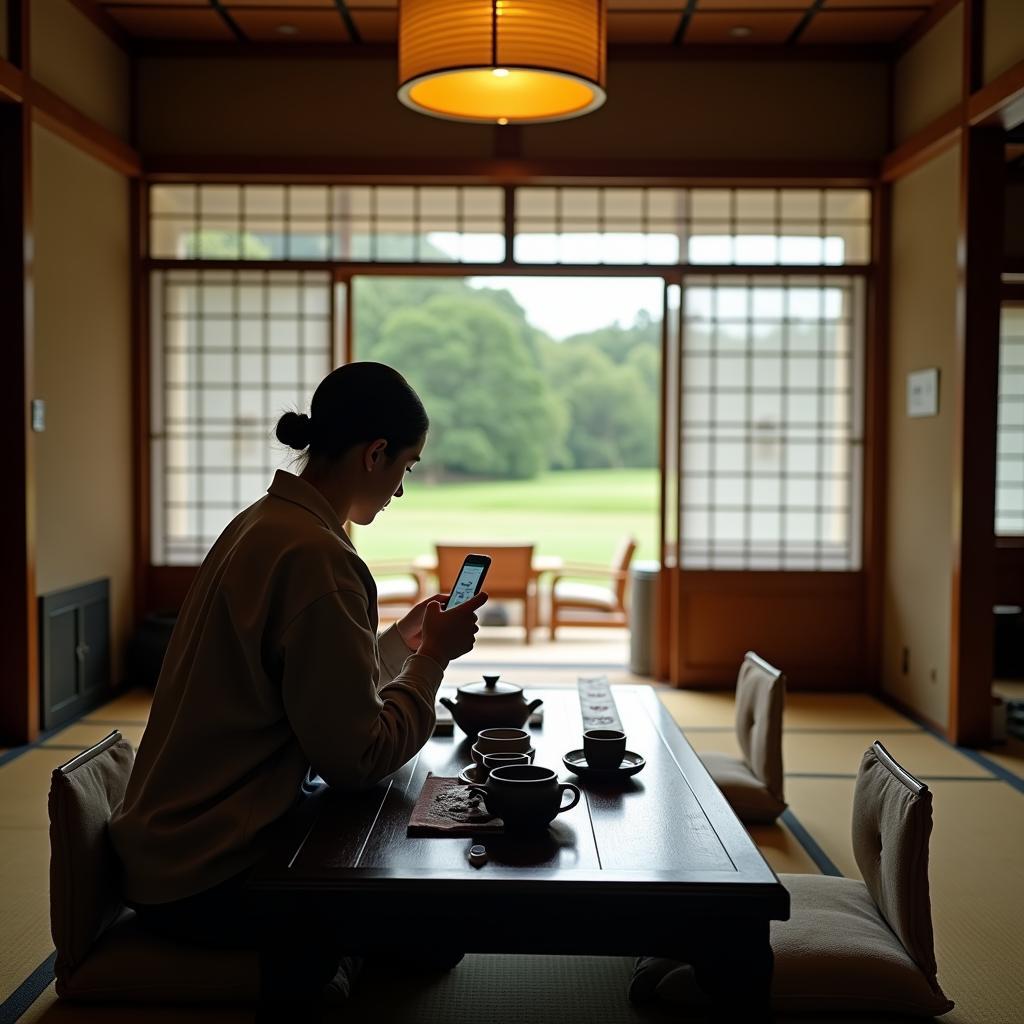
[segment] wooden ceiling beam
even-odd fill
[[[676,63],[697,61],[774,62],[884,62],[890,60],[894,51],[891,45],[854,46],[825,44],[790,47],[785,45],[739,46],[708,44],[685,44],[681,46],[662,44],[610,44],[608,50],[609,61],[637,60]],[[151,40],[137,39],[134,53],[142,58],[278,59],[397,60],[397,45],[390,43],[317,43],[257,42]]]
[[[971,126],[986,125],[997,125],[1009,132],[1024,123],[1024,61],[1021,61],[972,94],[967,105],[967,117]]]
[[[146,158],[143,175],[150,181],[265,182],[282,180],[327,183],[379,182],[396,184],[421,183],[428,178],[452,184],[478,184],[482,181],[512,185],[535,184],[639,185],[673,187],[729,184],[786,187],[865,187],[877,180],[880,165],[875,161],[791,161],[574,159],[523,160],[494,158],[467,158],[373,159],[338,156],[283,158],[184,156]]]
[[[881,176],[883,181],[891,182],[908,174],[955,145],[961,136],[963,116],[961,105],[958,104],[909,139],[886,156],[882,162]]]
[[[33,80],[27,80],[26,98],[32,107],[32,118],[41,125],[118,172],[130,177],[138,177],[142,170],[142,162],[138,152],[116,135],[84,114],[48,88]]]
[[[8,102],[21,103],[24,97],[24,76],[20,69],[4,59],[0,57],[0,100]]]

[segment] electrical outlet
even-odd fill
[[[902,649],[901,668],[902,674],[905,675],[909,672],[909,659],[910,653],[908,647],[904,646]]]

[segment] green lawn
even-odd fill
[[[490,540],[520,540],[537,544],[537,553],[560,556],[568,561],[608,564],[622,536],[631,532],[639,542],[636,558],[656,557],[658,472],[654,469],[551,472],[535,480],[428,485],[410,475],[403,498],[394,500],[373,525],[355,530],[354,541],[362,557],[372,565],[374,560],[408,558],[433,551],[434,541],[483,542]]]

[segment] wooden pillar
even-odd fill
[[[951,639],[949,738],[956,743],[978,746],[991,740],[991,689],[993,670],[993,605],[995,593],[995,502],[998,380],[1005,165],[1005,136],[1001,126],[965,127],[962,135],[956,356],[953,475],[953,581]]]
[[[30,415],[33,374],[31,145],[31,110],[27,102],[0,102],[0,298],[3,371],[0,375],[0,436],[4,437],[7,489],[0,510],[0,613],[4,626],[4,641],[0,646],[0,742],[21,744],[36,737],[39,726],[38,638],[35,569],[35,477]],[[9,61],[24,72],[29,72],[28,0],[11,0],[8,7]]]

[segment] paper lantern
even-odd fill
[[[506,124],[554,121],[580,116],[598,108],[605,101],[606,47],[605,0],[402,0],[399,13],[399,99],[410,108],[436,117],[469,122]]]

